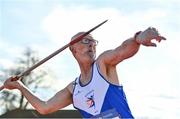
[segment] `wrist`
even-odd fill
[[[18,82],[17,89],[21,91],[23,90],[24,86],[21,82]]]
[[[140,44],[138,37],[137,39],[138,35],[143,31],[139,31],[137,32],[136,32],[134,36],[134,41],[135,39],[136,43],[140,45],[141,43]]]

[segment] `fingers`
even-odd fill
[[[152,42],[150,42],[143,45],[148,46],[156,47],[157,45],[154,43]]]
[[[155,39],[155,40],[159,42],[161,42],[162,38],[159,36],[157,36],[153,38]]]
[[[160,35],[157,29],[153,27],[150,27],[149,29],[151,33],[152,37],[151,41],[152,39],[156,39],[156,41],[161,42],[161,40],[166,40],[166,38]]]
[[[16,89],[18,85],[16,81],[17,80],[18,80],[17,76],[13,77],[11,77],[4,82],[4,86],[3,87],[7,89]]]
[[[166,40],[166,38],[162,36],[159,37],[163,40]]]
[[[5,81],[4,84],[5,86],[11,82],[12,82],[12,79],[14,78],[11,77]]]
[[[18,76],[14,76],[10,78],[12,82],[13,81],[16,81],[20,78]]]
[[[154,38],[156,41],[161,42],[161,40],[166,40],[166,38],[161,36],[156,36],[158,37]],[[147,43],[147,46],[151,46],[155,47],[158,46],[154,43],[150,41],[151,42]]]
[[[17,81],[18,79],[18,77],[16,76],[12,76],[14,77],[11,77],[4,82],[4,84],[8,84],[14,81]]]
[[[155,39],[159,42],[161,42],[161,40],[166,40],[166,38],[161,36],[159,36]]]

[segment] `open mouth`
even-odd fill
[[[90,52],[94,52],[91,50],[87,51]]]

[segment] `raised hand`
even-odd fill
[[[162,36],[158,33],[157,29],[152,27],[147,28],[145,31],[139,33],[136,37],[136,41],[140,44],[144,45],[145,46],[152,46],[156,47],[156,44],[151,41],[154,39],[159,42],[161,42],[161,40],[166,40],[166,38]]]

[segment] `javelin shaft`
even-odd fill
[[[34,65],[25,71],[21,74],[19,75],[19,79],[20,78],[28,74],[33,70],[39,66],[53,57],[64,50],[71,45],[75,44],[76,43],[81,40],[83,40],[81,39],[90,33],[94,30],[99,27],[106,22],[108,21],[106,19],[105,21],[96,26],[83,34],[78,37],[72,41],[56,51],[45,58],[37,63],[37,64]]]
[[[23,76],[27,75],[36,68],[50,59],[56,55],[64,50],[71,45],[75,44],[76,43],[81,40],[82,40],[82,38],[86,36],[97,28],[104,24],[104,23],[108,21],[109,20],[106,20],[104,21],[91,29],[78,37],[67,44],[61,48],[51,54],[45,58],[40,61],[36,64],[29,68],[19,75],[17,77],[19,78],[15,78],[14,81],[21,79],[22,79]],[[4,86],[1,86],[0,88],[0,92],[3,88],[4,90]]]
[[[25,71],[19,75],[18,74],[18,78],[20,78],[28,74],[36,68],[42,64],[50,59],[56,55],[61,52],[68,47],[69,47],[69,44],[66,44],[66,45],[56,51],[45,58],[40,61],[36,64],[29,68]]]

